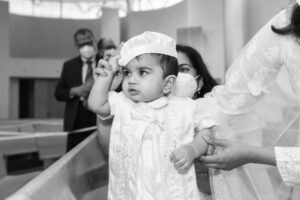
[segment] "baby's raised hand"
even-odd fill
[[[174,166],[179,173],[184,173],[193,165],[193,161],[195,157],[195,152],[193,148],[189,145],[184,145],[176,149],[171,153],[170,158],[174,165]]]
[[[101,76],[105,77],[109,75],[114,75],[119,69],[119,65],[118,67],[117,61],[119,56],[115,56],[111,58],[110,57],[109,61],[102,59],[99,60],[97,68],[94,71],[94,78],[96,79],[100,76]]]

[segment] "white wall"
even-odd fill
[[[224,30],[224,0],[187,0],[188,4],[187,12],[188,16],[188,22],[187,26],[191,27],[196,26],[201,26],[204,36],[205,46],[199,51],[203,56],[203,58],[213,76],[222,80],[223,80],[224,71],[225,67],[225,51]]]
[[[9,39],[10,41],[9,32],[9,17],[8,8],[8,4],[9,3],[0,1],[0,62],[0,89],[1,93],[0,98],[0,118],[6,118],[8,117],[9,109],[8,110],[9,104],[9,77],[7,69],[9,68]]]
[[[291,0],[247,0],[247,11],[246,9],[247,16],[247,20],[246,39],[247,41],[266,23],[277,13],[291,2]]]
[[[41,18],[22,16],[14,15],[10,15],[10,32],[11,38],[10,42],[11,48],[11,57],[34,58],[69,58],[76,55],[76,50],[74,46],[74,41],[73,36],[74,32],[80,28],[84,27],[89,28],[94,32],[96,38],[99,38],[101,34],[101,20],[77,20],[65,19],[63,20],[59,19]]]
[[[120,28],[121,30],[121,24],[120,26],[121,21],[119,17],[118,11],[115,9],[111,9],[105,8],[107,9],[103,9],[103,14],[101,18],[101,23],[100,27],[101,33],[101,37],[111,38],[115,43],[115,44],[119,44],[120,42],[120,37],[121,33]]]
[[[230,65],[235,59],[239,54],[242,49],[246,44],[264,24],[265,24],[277,13],[282,9],[287,6],[290,0],[266,0],[262,1],[258,0],[225,0],[225,37],[226,49],[225,54],[226,67],[229,67]]]
[[[150,31],[155,31],[163,33],[168,35],[176,39],[176,29],[183,26],[187,23],[187,1],[183,1],[183,2],[174,6],[164,9],[142,12],[135,12],[129,13],[127,17],[122,21],[127,24],[121,25],[127,30],[123,31],[126,36],[123,40],[127,40],[130,38],[147,30]]]

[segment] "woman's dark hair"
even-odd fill
[[[218,84],[217,82],[212,76],[209,72],[201,56],[198,52],[198,51],[193,48],[189,46],[178,44],[176,46],[176,50],[179,52],[183,53],[187,56],[190,61],[192,65],[195,69],[197,73],[197,75],[200,75],[203,80],[203,85],[201,89],[196,95],[195,97],[198,98],[203,97],[204,95],[212,90],[212,88]]]
[[[298,38],[300,38],[300,6],[297,4],[295,4],[292,9],[291,17],[290,18],[290,22],[287,26],[280,28],[275,27],[272,25],[271,27],[272,31],[278,34],[283,35],[288,35],[290,34],[295,36]]]

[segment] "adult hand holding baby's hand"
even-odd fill
[[[210,145],[214,146],[215,149],[213,154],[211,155],[201,156],[199,160],[205,165],[212,168],[226,170],[231,170],[237,167],[239,167],[250,162],[251,162],[251,149],[255,149],[257,147],[254,147],[240,143],[240,142],[222,139],[218,139],[207,137],[203,137],[204,140]]]
[[[170,156],[171,161],[173,162],[174,166],[179,173],[184,173],[193,165],[193,161],[196,155],[194,149],[189,145],[184,145],[174,150]]]

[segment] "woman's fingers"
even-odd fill
[[[215,146],[219,146],[224,148],[229,146],[230,142],[228,140],[222,139],[216,139],[206,136],[201,137],[209,144]]]
[[[206,164],[204,165],[210,168],[218,169],[222,169],[222,166],[219,164]]]
[[[219,163],[220,163],[221,159],[220,159],[219,155],[214,154],[214,155],[201,156],[199,159],[201,162],[202,163],[206,165],[206,164]]]

